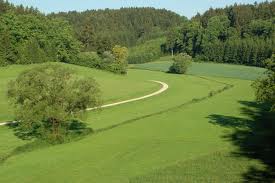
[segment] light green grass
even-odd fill
[[[193,62],[187,73],[188,74],[193,75],[208,76],[225,77],[241,79],[250,80],[255,80],[259,77],[262,76],[265,71],[265,69],[256,67],[252,67],[239,65],[226,64],[210,63],[203,63]],[[143,64],[130,65],[133,68],[151,70],[167,72],[172,63],[172,59],[168,56],[169,57],[163,57],[156,61]]]
[[[258,165],[258,162],[245,160],[243,158],[233,157],[232,162],[238,162],[238,167],[231,162],[227,163],[226,155],[238,148],[222,136],[230,134],[233,130],[210,123],[209,116],[214,114],[247,118],[240,110],[242,106],[239,101],[253,101],[254,97],[250,81],[227,78],[221,78],[209,77],[203,78],[195,76],[177,75],[141,70],[130,70],[125,80],[134,81],[145,81],[151,79],[159,80],[169,84],[169,91],[148,99],[114,107],[95,112],[88,112],[87,124],[99,133],[89,136],[79,141],[37,150],[11,157],[0,166],[0,182],[14,183],[41,182],[69,182],[124,183],[142,180],[154,180],[155,173],[173,166],[179,162],[185,165],[178,170],[186,172],[188,163],[191,167],[190,171],[183,180],[201,180],[198,182],[207,182],[212,175],[214,182],[222,182],[224,173],[219,176],[217,172],[208,170],[216,168],[230,172],[225,176],[230,176],[227,180],[242,181],[241,174],[247,171],[249,165]],[[196,98],[203,98],[208,96],[210,91],[215,91],[224,87],[224,82],[234,85],[234,87],[214,96],[198,102],[190,102]],[[171,175],[171,180],[178,180],[177,168]],[[220,152],[225,153],[216,157],[214,152]],[[14,149],[21,143],[14,141]],[[10,138],[6,134],[5,136],[0,138]],[[5,140],[0,146],[5,146]],[[162,179],[163,173],[158,177]],[[147,179],[147,175],[152,178]]]
[[[125,76],[116,75],[111,73],[97,70],[78,66],[70,65],[65,65],[69,68],[73,69],[79,75],[85,77],[91,76],[98,82],[103,93],[103,96],[102,96],[104,103],[110,103],[122,100],[130,99],[135,97],[142,96],[155,91],[161,87],[158,84],[150,82],[147,80],[141,80],[138,78],[129,78]],[[0,121],[13,120],[13,114],[12,107],[10,106],[6,95],[8,82],[15,79],[18,75],[20,73],[28,68],[34,67],[34,65],[23,66],[21,65],[13,65],[15,66],[4,67],[0,67]]]

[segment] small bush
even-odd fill
[[[101,68],[105,70],[109,70],[110,71],[111,64],[115,62],[115,58],[113,54],[109,51],[105,51],[101,56],[102,61],[101,64]]]
[[[88,67],[101,69],[102,67],[101,59],[96,52],[83,52],[79,54],[78,57],[77,65],[85,66]]]
[[[112,72],[120,74],[127,74],[127,68],[128,64],[127,60],[128,54],[128,49],[126,47],[122,47],[117,45],[112,49],[112,53],[115,59],[113,63],[111,64],[111,68],[110,66]]]
[[[127,62],[128,50],[126,47],[122,47],[117,45],[111,50],[113,51],[107,51],[103,52],[100,56],[95,52],[83,52],[78,55],[78,59],[72,62],[69,62],[72,64],[99,69],[108,71],[119,74],[127,74],[127,67],[128,63]]]
[[[174,63],[172,65],[169,69],[169,72],[172,73],[180,74],[184,74],[186,73],[189,66],[191,65],[192,57],[186,54],[186,53],[182,53],[178,55],[173,58]]]

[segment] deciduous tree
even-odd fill
[[[38,138],[39,139],[46,140],[53,143],[59,143],[64,141],[68,132],[68,125],[71,120],[80,117],[85,111],[87,107],[94,107],[100,105],[100,91],[97,84],[93,78],[77,78],[69,68],[54,64],[47,64],[31,69],[20,74],[17,79],[9,84],[8,91],[8,96],[15,107],[16,120],[18,121],[17,135],[24,139]]]

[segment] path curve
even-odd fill
[[[101,108],[106,108],[115,106],[123,104],[132,102],[141,100],[158,95],[162,93],[168,89],[169,88],[168,84],[167,84],[163,82],[154,80],[149,80],[152,82],[158,83],[158,84],[162,85],[162,88],[155,92],[141,97],[131,99],[127,100],[114,103],[104,105],[99,107],[89,108],[85,109],[88,111],[90,111]],[[0,126],[2,126],[13,123],[16,123],[16,121],[12,121],[14,122],[6,122],[0,123]]]
[[[132,99],[127,100],[114,103],[108,104],[98,107],[91,108],[85,109],[88,111],[94,110],[100,108],[104,108],[111,107],[123,104],[132,102],[145,99],[153,96],[158,95],[165,91],[169,88],[168,84],[167,84],[163,82],[154,80],[149,80],[152,82],[158,83],[162,85],[162,88],[159,90],[153,93],[140,97]]]

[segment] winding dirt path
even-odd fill
[[[149,80],[152,82],[158,83],[158,84],[162,85],[162,88],[155,92],[141,97],[131,99],[127,100],[114,103],[104,105],[99,107],[89,108],[85,109],[88,111],[90,111],[100,108],[106,108],[115,106],[123,104],[132,102],[141,100],[158,95],[162,93],[168,89],[169,88],[168,84],[167,84],[163,82],[154,80]],[[2,126],[13,123],[17,123],[14,121],[12,122],[6,122],[0,123],[0,126]]]

